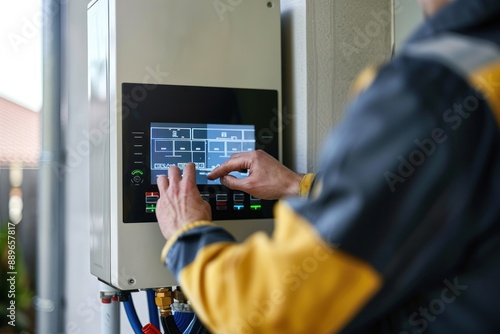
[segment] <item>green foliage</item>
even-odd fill
[[[30,287],[29,277],[24,260],[21,245],[17,237],[17,228],[12,229],[11,223],[10,234],[11,238],[9,238],[9,223],[3,223],[0,232],[0,315],[1,319],[0,324],[0,331],[6,330],[9,326],[13,333],[31,328],[30,314],[32,314],[32,304],[33,292]],[[16,314],[15,328],[8,325],[10,319],[6,316],[9,314],[7,308],[10,304],[11,300],[15,300]],[[11,268],[12,260],[9,265],[9,245],[11,252],[11,261],[12,257],[13,244],[15,247],[15,262]],[[15,276],[15,294],[11,289],[11,285],[8,280]]]

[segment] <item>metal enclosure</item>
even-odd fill
[[[95,0],[88,5],[89,117],[90,162],[91,258],[91,272],[101,280],[121,290],[128,290],[177,285],[176,281],[160,261],[160,253],[165,241],[156,222],[124,222],[124,188],[135,186],[127,184],[129,170],[124,170],[123,153],[130,140],[123,132],[124,119],[129,111],[148,99],[148,92],[156,87],[168,85],[276,91],[276,109],[267,115],[265,132],[276,137],[278,148],[274,155],[281,160],[281,78],[280,1],[248,0],[230,0],[201,1],[193,0]],[[215,222],[225,227],[240,240],[257,230],[272,230],[272,219],[247,219],[244,214],[241,219]],[[122,89],[128,83],[141,84],[146,89],[125,96]]]

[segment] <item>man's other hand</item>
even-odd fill
[[[287,168],[273,157],[262,150],[258,150],[250,152],[232,154],[231,158],[215,169],[207,176],[211,181],[220,178],[221,183],[231,189],[243,191],[248,193],[255,197],[263,199],[277,199],[289,196],[295,196],[299,194],[299,189],[302,175],[296,173]],[[245,178],[240,179],[228,174],[232,172],[242,170],[249,170],[249,176]]]
[[[160,196],[157,205],[156,214],[161,231],[165,238],[168,239],[179,229],[188,224],[195,221],[202,220],[211,221],[211,208],[209,204],[202,199],[196,185],[195,168],[194,164],[190,163],[185,168],[182,176],[178,166],[171,166],[168,171],[168,176],[159,176],[157,180]]]

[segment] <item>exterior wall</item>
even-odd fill
[[[66,249],[65,260],[65,290],[66,302],[64,332],[70,334],[100,333],[100,305],[98,280],[90,274],[90,224],[89,201],[89,170],[88,161],[89,147],[92,143],[87,136],[88,132],[87,81],[87,0],[67,1],[63,31],[63,37],[64,59],[66,68],[64,80],[65,86],[65,92],[63,110],[66,120],[65,140],[66,162],[59,172],[65,179],[65,233],[66,237],[65,244]]]
[[[418,0],[399,0],[395,5],[394,12],[394,16],[395,46],[396,52],[401,49],[402,46],[407,37],[409,37],[412,33],[424,19],[423,11],[421,9],[417,1]]]
[[[300,172],[315,171],[320,148],[325,137],[332,127],[342,119],[343,112],[348,101],[347,95],[352,81],[366,65],[389,59],[392,53],[393,37],[393,4],[391,0],[360,0],[356,1],[342,0],[317,0],[313,1],[299,0],[282,0],[284,59],[284,91],[285,97],[284,108],[289,114],[285,121],[290,122],[285,128],[285,164]]]

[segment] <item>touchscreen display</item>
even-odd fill
[[[196,170],[196,181],[198,185],[213,184],[220,184],[219,179],[212,181],[207,179],[206,175],[230,158],[232,154],[255,150],[255,127],[251,125],[219,124],[173,123],[151,123],[150,130],[151,184],[156,184],[158,175],[168,175],[168,168],[174,164],[182,170],[188,162],[194,162]],[[238,171],[230,174],[236,177],[241,178],[249,175],[247,171]]]
[[[188,163],[194,163],[196,170],[196,184],[202,198],[211,205],[213,220],[253,219],[272,218],[274,201],[267,201],[252,197],[244,192],[230,189],[221,184],[219,179],[212,181],[207,179],[207,175],[216,167],[230,159],[233,154],[261,149],[277,159],[280,154],[279,146],[281,131],[278,91],[265,89],[189,86],[160,84],[156,85],[146,85],[139,83],[122,83],[122,104],[121,108],[122,130],[123,223],[151,222],[156,220],[155,214],[159,193],[157,181],[159,175],[168,175],[168,168],[173,165],[178,166],[182,171]],[[231,173],[238,178],[248,177],[248,170],[242,170]]]

